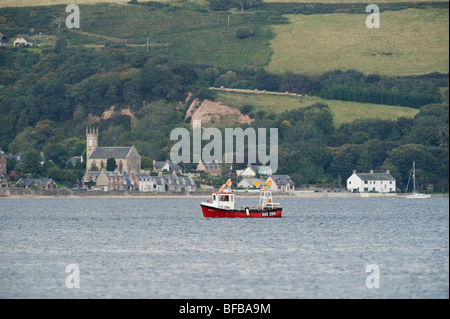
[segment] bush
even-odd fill
[[[253,31],[250,28],[246,27],[241,27],[243,28],[239,28],[236,33],[236,38],[241,39],[243,39],[251,37],[253,35]]]

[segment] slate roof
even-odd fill
[[[25,35],[21,36],[18,37],[21,38],[22,38],[28,42],[34,42],[32,39]]]
[[[259,174],[262,175],[267,174],[272,171],[271,170],[270,166],[260,166],[252,165],[251,168],[254,172]]]
[[[394,181],[395,179],[393,176],[387,173],[358,173],[356,174],[361,180],[366,181],[377,181],[381,180],[390,181]]]
[[[99,175],[103,172],[109,177],[116,176],[124,176],[118,171],[108,171],[104,170],[106,171],[89,171],[87,173],[90,179],[94,178],[92,177],[98,178]]]
[[[221,169],[221,167],[219,163],[213,162],[203,162],[204,165],[206,169]]]
[[[135,184],[134,180],[129,176],[131,175],[125,174],[123,176],[123,182],[124,186],[126,186],[130,187],[135,185]]]
[[[183,170],[181,166],[178,164],[173,162],[163,161],[155,161],[154,164],[154,170],[158,171],[162,171],[163,167],[167,164],[169,165],[169,170],[179,172]]]
[[[183,185],[195,187],[195,183],[192,178],[188,177],[181,177],[171,174],[167,175],[162,175],[161,177],[167,185]]]
[[[250,186],[254,186],[254,184],[257,180],[260,184],[261,185],[265,185],[265,180],[261,179],[253,178],[245,178],[241,180],[238,184],[238,185],[241,184],[241,186],[243,182],[247,182]]]
[[[21,178],[17,183],[17,185],[22,186],[30,186],[33,182],[38,186],[43,186],[48,184],[51,180],[51,178],[49,179],[45,178],[41,179],[35,178]]]
[[[130,151],[132,147],[97,147],[92,153],[89,158],[92,159],[107,159],[111,158],[120,159],[125,159]]]
[[[275,183],[280,186],[283,185],[287,185],[288,183],[291,185],[295,185],[295,184],[289,175],[272,175],[270,176]]]
[[[139,181],[152,181],[157,185],[164,185],[163,179],[157,176],[153,176],[143,173],[139,173],[135,175],[137,177]]]

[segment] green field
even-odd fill
[[[0,7],[8,7],[31,6],[44,6],[62,4],[67,4],[72,3],[65,0],[0,0]],[[361,0],[272,0],[268,1],[263,1],[266,2],[294,3],[361,3]],[[125,4],[130,0],[77,0],[75,4],[83,4],[106,3],[114,3]],[[158,0],[158,2],[169,2],[171,3],[182,2],[182,0]],[[384,4],[385,3],[405,2],[402,0],[383,0]],[[411,2],[436,2],[433,0],[408,0]],[[203,4],[207,1],[205,0],[195,0],[195,2]],[[146,2],[149,0],[141,0],[138,2]]]
[[[358,0],[268,0],[263,2],[272,2],[277,3],[275,2],[284,3],[365,3],[364,1]],[[384,0],[380,2],[377,2],[378,5],[382,6],[383,3],[393,3],[406,2],[405,0]],[[437,2],[439,1],[431,0],[409,0],[408,2]],[[371,3],[375,3],[373,2],[367,2],[367,4]]]
[[[36,6],[64,5],[74,3],[78,5],[85,4],[109,3],[116,4],[126,4],[131,0],[78,0],[74,1],[58,0],[0,0],[0,7],[13,7]],[[158,0],[157,2],[167,3],[174,4],[187,2],[183,0]],[[206,0],[195,0],[196,3],[203,5],[206,3]],[[138,0],[142,3],[150,1],[151,0]]]
[[[99,0],[81,0],[76,3],[80,5],[81,34],[73,29],[70,41],[92,46],[97,43],[123,41],[131,45],[144,45],[149,37],[151,48],[167,48],[170,54],[183,61],[209,65],[225,69],[264,68],[269,72],[282,73],[287,71],[305,74],[317,74],[336,69],[356,69],[367,74],[374,73],[385,75],[414,75],[434,72],[449,73],[449,10],[436,8],[414,9],[381,12],[379,29],[368,29],[364,23],[368,14],[349,14],[343,13],[303,15],[286,15],[291,23],[277,24],[264,17],[264,13],[248,11],[244,14],[237,13],[209,11],[205,0],[194,3],[178,0],[163,0],[171,4],[172,8],[158,8],[126,4],[129,0],[109,0],[110,4],[106,4]],[[16,5],[51,5],[65,2],[61,0],[2,0],[0,6]],[[36,40],[38,26],[22,21],[8,21],[0,14],[0,28],[5,23],[7,27],[12,23],[27,26],[28,35]],[[246,39],[236,39],[236,31],[243,26],[253,30],[253,35]],[[60,11],[60,16],[66,16],[63,5],[52,9]],[[316,3],[339,2],[334,0],[310,1]],[[55,24],[44,27],[55,29]],[[230,15],[230,27],[226,21]],[[342,2],[356,2],[350,0]]]
[[[217,100],[222,102],[227,105],[241,108],[245,105],[250,105],[253,109],[253,114],[259,111],[279,113],[288,110],[310,106],[315,103],[323,103],[329,106],[334,116],[334,122],[336,126],[340,126],[341,124],[351,122],[357,119],[373,119],[394,120],[400,117],[407,117],[412,118],[420,111],[412,108],[387,105],[354,102],[335,100],[327,100],[311,96],[296,96],[255,93],[242,93],[218,91],[218,96]]]
[[[382,12],[380,16],[380,29],[368,29],[365,24],[366,15],[342,14],[310,15],[288,15],[292,24],[273,26],[272,30],[277,34],[270,44],[273,52],[270,63],[266,69],[271,72],[280,73],[287,71],[291,71],[295,73],[316,74],[335,69],[356,69],[367,74],[376,73],[386,75],[405,75],[424,74],[434,72],[449,73],[449,9],[408,9],[407,10]]]

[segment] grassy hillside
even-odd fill
[[[270,44],[273,52],[270,63],[266,70],[279,73],[289,71],[298,73],[315,74],[334,69],[356,69],[367,74],[374,73],[389,75],[401,75],[424,74],[434,72],[448,73],[449,67],[449,9],[409,9],[400,11],[389,11],[380,13],[380,29],[368,29],[365,24],[366,15],[340,14],[316,15],[289,15],[290,24],[271,27],[276,35]]]
[[[300,97],[296,96],[254,93],[246,93],[218,91],[218,100],[228,105],[240,108],[246,105],[252,106],[252,112],[256,113],[261,110],[268,113],[272,112],[276,113],[306,107],[316,103],[323,103],[328,105],[333,113],[335,126],[339,126],[344,123],[352,122],[357,119],[373,119],[394,120],[400,117],[412,118],[420,111],[412,108],[375,104],[322,99],[318,97],[306,96]]]
[[[106,3],[125,4],[130,0],[79,0],[71,2],[63,0],[2,0],[0,3],[0,7],[13,7],[36,6],[43,6],[58,5],[62,4],[66,5],[70,3],[75,3],[79,5],[84,4]],[[175,2],[178,0],[159,0],[159,2]],[[144,0],[140,2],[145,2]],[[199,1],[202,2],[202,0]]]
[[[31,6],[44,6],[62,4],[68,4],[67,0],[2,0],[0,3],[0,7],[8,7]],[[263,2],[270,2],[277,3],[275,2],[286,3],[362,3],[362,0],[269,0]],[[111,3],[125,4],[130,0],[77,0],[76,4]],[[383,0],[382,3],[389,3],[404,2],[404,0]],[[171,3],[182,2],[182,0],[159,0],[159,2],[169,2]],[[408,0],[411,2],[437,2],[434,0]],[[195,2],[203,4],[207,1],[205,0],[195,0]],[[147,0],[141,0],[138,2],[147,2]]]
[[[275,2],[286,3],[365,3],[364,1],[358,0],[268,0],[263,2],[270,2],[277,3]],[[406,2],[403,0],[384,0],[380,2],[377,2],[378,5],[382,5],[384,3],[391,3]],[[432,0],[412,0],[408,2],[436,2],[438,1]],[[367,2],[368,4],[371,2]]]
[[[235,14],[231,16],[229,26],[228,21],[229,12],[210,12],[203,6],[184,1],[173,1],[170,7],[155,7],[135,5],[99,4],[80,4],[80,30],[73,29],[65,32],[69,43],[93,46],[107,42],[120,42],[144,47],[149,37],[150,49],[165,48],[167,53],[182,61],[212,65],[216,67],[239,69],[247,67],[262,67],[269,63],[271,51],[268,45],[274,34],[268,29],[273,23],[267,21],[267,17],[252,13],[246,14]],[[51,41],[56,33],[56,24],[53,20],[53,16],[67,16],[64,5],[47,7],[14,9],[10,8],[0,9],[0,31],[12,38],[20,34],[26,34],[36,41],[39,37],[38,31],[44,31],[40,43],[54,45]],[[236,39],[236,31],[243,26],[253,31],[251,38],[241,39]],[[40,15],[46,15],[45,19]]]
[[[98,43],[123,41],[129,44],[144,46],[148,36],[151,48],[167,47],[172,55],[183,61],[211,65],[216,67],[236,69],[265,67],[269,72],[280,73],[287,71],[308,74],[316,74],[335,69],[354,69],[367,73],[377,73],[387,75],[411,75],[435,72],[448,73],[449,9],[431,8],[381,12],[381,29],[368,29],[365,25],[366,14],[348,14],[342,13],[301,15],[286,15],[291,23],[281,23],[276,12],[249,11],[244,14],[225,12],[210,12],[204,0],[193,3],[179,0],[164,0],[172,6],[160,8],[126,4],[128,0],[110,0],[111,4],[99,3],[101,0],[83,0],[76,3],[80,5],[81,30],[72,30],[69,41],[93,46]],[[12,37],[22,33],[37,38],[37,32],[43,26],[31,21],[39,21],[37,14],[48,14],[44,36],[55,34],[56,24],[50,21],[55,13],[66,17],[65,6],[42,7],[63,2],[59,0],[34,0],[21,1],[3,0],[0,6],[28,4],[41,6],[37,13],[31,8],[23,8],[29,12],[19,18],[0,12],[0,31]],[[253,35],[245,39],[236,39],[236,31],[243,27],[253,30]],[[320,2],[338,2],[333,0],[321,0]],[[42,38],[43,43],[53,38]],[[8,33],[8,27],[15,31]]]

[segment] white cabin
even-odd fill
[[[373,192],[387,193],[396,191],[396,179],[392,176],[388,170],[384,173],[374,173],[372,169],[369,173],[356,173],[356,170],[354,170],[352,175],[347,179],[347,190],[354,193]]]
[[[216,193],[212,193],[212,203],[209,204],[209,206],[225,209],[235,209],[235,193],[233,192],[218,192]]]

